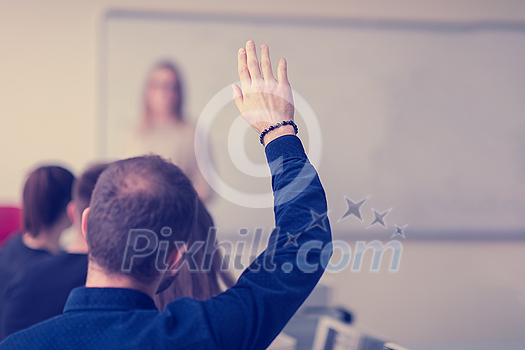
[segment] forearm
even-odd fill
[[[301,142],[297,137],[288,135],[277,138],[267,146],[266,153],[272,174],[272,185],[274,193],[274,206],[276,226],[283,232],[280,237],[288,239],[287,232],[293,235],[300,234],[298,242],[304,242],[312,239],[322,242],[323,246],[330,241],[330,227],[326,217],[327,205],[324,191],[316,171],[307,158]],[[312,212],[325,218],[314,224]],[[325,228],[321,227],[323,222]]]
[[[331,255],[331,231],[327,216],[327,206],[325,194],[319,178],[315,169],[309,162],[299,139],[294,136],[283,136],[276,139],[266,147],[267,158],[272,172],[272,184],[274,192],[274,205],[277,240],[275,255],[276,272],[283,273],[278,277],[286,279],[286,283],[294,283],[301,284],[292,287],[302,289],[292,296],[296,300],[290,300],[290,305],[297,303],[297,307],[302,303],[317,283],[323,272],[328,259]],[[316,216],[323,218],[315,221]],[[293,267],[291,271],[287,272],[289,267]],[[295,282],[292,278],[298,278]]]

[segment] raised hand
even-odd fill
[[[287,75],[287,64],[284,58],[280,58],[277,70],[277,81],[274,77],[269,55],[269,49],[267,45],[261,45],[260,49],[261,55],[261,62],[258,61],[254,42],[251,40],[246,43],[246,49],[241,48],[238,53],[238,71],[242,89],[235,84],[232,85],[234,102],[245,120],[260,134],[265,129],[283,121],[293,121],[294,115],[293,97]],[[281,135],[295,134],[292,126],[286,125],[268,132],[264,138],[264,146]]]

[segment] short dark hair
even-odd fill
[[[100,175],[92,195],[87,223],[87,240],[89,248],[89,259],[97,264],[111,274],[123,274],[122,269],[129,232],[133,229],[145,229],[153,231],[161,240],[160,232],[163,227],[170,227],[173,233],[169,238],[173,241],[187,241],[189,235],[194,229],[197,207],[197,195],[190,181],[177,166],[157,156],[150,155],[122,160],[113,163]],[[156,267],[156,256],[151,255],[134,259],[129,273],[132,278],[142,283],[148,284],[160,274]],[[174,251],[175,244],[169,244],[168,255]]]
[[[88,207],[90,202],[92,193],[98,178],[103,171],[110,165],[106,163],[101,163],[92,165],[85,170],[80,177],[79,177],[74,181],[72,193],[72,198],[76,206],[77,210],[80,214]]]
[[[62,214],[66,214],[66,209],[68,204],[71,200],[71,190],[74,179],[74,175],[68,170],[58,166],[42,166],[33,171],[28,177],[24,186],[23,193],[23,212],[24,228],[27,233],[34,237],[38,236],[41,231],[52,226],[61,218]]]

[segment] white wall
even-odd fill
[[[45,1],[0,1],[0,203],[18,203],[24,175],[36,164],[42,162],[60,162],[78,172],[97,155],[98,119],[97,113],[99,74],[98,31],[103,13],[109,8],[160,10],[241,15],[384,19],[409,19],[423,21],[507,20],[525,21],[525,1],[472,0],[413,1],[330,1],[308,0],[231,1],[221,2],[210,0],[188,1],[135,0]],[[420,242],[406,245],[406,254],[399,275],[369,274],[327,276],[337,287],[336,298],[356,310],[362,323],[405,342],[489,340],[525,341],[525,337],[519,326],[525,312],[523,300],[524,244],[512,242],[465,244],[460,245],[456,242]],[[383,317],[398,311],[402,305],[407,314],[397,314],[396,321]],[[441,264],[430,263],[428,259],[443,259]],[[496,263],[486,265],[488,257]],[[438,290],[444,293],[423,295]],[[480,297],[468,298],[477,293]]]
[[[263,2],[234,0],[219,2],[210,0],[188,1],[101,0],[83,1],[12,1],[0,0],[0,116],[1,120],[0,139],[0,202],[18,202],[23,177],[36,163],[44,161],[58,161],[78,171],[96,156],[97,129],[98,69],[98,32],[102,15],[107,9],[114,8],[160,10],[204,13],[245,14],[253,15],[343,18],[436,20],[460,21],[469,20],[525,20],[525,3],[518,1],[474,1],[424,1],[406,0],[393,2],[388,0],[374,1],[334,1],[302,0],[284,1],[272,0]]]
[[[344,305],[355,313],[357,325],[374,331],[387,338],[406,344],[462,342],[525,342],[525,279],[525,242],[462,241],[436,241],[432,242],[416,241],[407,239],[403,242],[403,251],[398,273],[389,272],[391,252],[384,255],[379,272],[370,272],[371,252],[365,253],[361,272],[352,272],[350,267],[338,273],[326,273],[321,281],[334,287],[334,303]],[[350,246],[355,253],[356,242],[349,242]],[[338,264],[340,260],[335,258],[334,264]],[[336,250],[335,257],[341,252]]]
[[[265,21],[216,16],[154,16],[134,12],[130,14],[112,12],[105,24],[103,61],[106,74],[103,82],[105,107],[100,111],[107,131],[106,155],[113,159],[122,156],[122,137],[141,120],[144,76],[158,58],[171,58],[183,69],[186,116],[197,122],[213,149],[215,188],[219,194],[210,208],[222,232],[236,232],[239,227],[271,226],[273,222],[272,195],[268,183],[270,174],[255,132],[240,118],[244,131],[233,132],[238,111],[231,99],[230,84],[236,80],[235,51],[249,38],[270,45],[274,59],[284,55],[289,63],[289,76],[294,89],[295,119],[310,160],[320,172],[329,203],[334,232],[345,233],[363,230],[363,224],[357,220],[336,221],[347,209],[344,195],[356,200],[372,195],[363,208],[366,226],[373,220],[372,208],[383,211],[394,206],[388,222],[400,225],[410,222],[410,232],[426,235],[447,230],[462,234],[477,235],[492,230],[494,235],[525,227],[525,166],[519,165],[525,154],[525,140],[519,136],[525,132],[525,103],[522,92],[525,88],[525,25],[516,30],[501,30],[502,26],[478,25],[474,31],[459,30],[443,21],[433,27],[402,21],[386,27],[380,21],[347,21],[348,28],[325,20],[323,24],[301,19]],[[209,108],[221,100],[221,109]]]

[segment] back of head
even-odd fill
[[[194,226],[197,208],[197,195],[190,181],[179,168],[157,156],[144,156],[117,161],[110,165],[99,177],[92,195],[87,223],[87,232],[86,236],[89,248],[89,259],[104,269],[109,274],[123,274],[122,268],[128,242],[132,230],[147,230],[154,233],[159,241],[170,241],[167,254],[171,254],[175,249],[175,241],[186,241]],[[159,275],[156,264],[157,254],[151,254],[133,259],[129,275],[137,281],[148,284]],[[161,236],[161,229],[167,227],[171,229],[169,237]],[[165,228],[162,233],[167,233]]]
[[[40,232],[53,226],[66,212],[67,205],[71,200],[71,191],[74,178],[73,174],[69,171],[59,166],[44,166],[38,168],[30,174],[25,184],[23,192],[23,212],[24,226],[27,233],[34,237],[38,236]]]
[[[76,206],[78,213],[81,214],[90,205],[91,196],[98,178],[103,171],[110,165],[105,163],[96,164],[89,167],[83,172],[81,176],[74,181],[72,193],[72,198]]]

